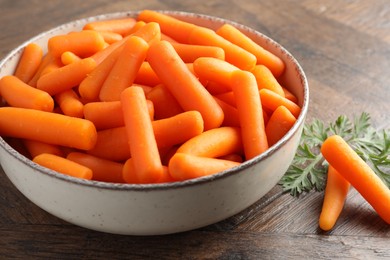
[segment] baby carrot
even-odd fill
[[[203,85],[205,86],[209,93],[213,95],[213,96],[229,92],[231,92],[231,88],[230,85],[223,85],[219,83],[211,81],[208,81],[204,80],[205,83]]]
[[[161,84],[158,85],[154,87],[153,87],[151,91],[150,92],[146,94],[147,99],[152,101],[154,105],[155,114],[155,118],[156,120],[170,117],[183,112],[183,110],[179,104],[173,96],[165,86]]]
[[[161,32],[172,38],[177,41],[183,43],[188,43],[188,39],[189,35],[193,29],[197,27],[197,26],[191,23],[185,22],[168,15],[154,11],[150,10],[143,10],[138,14],[138,19],[147,23],[150,22],[155,22],[159,24],[161,29]]]
[[[121,52],[117,60],[113,66],[110,72],[102,86],[99,94],[100,100],[105,101],[112,101],[119,100],[122,91],[127,88],[131,86],[141,65],[145,59],[149,46],[147,42],[141,38],[136,36],[131,36],[125,43]]]
[[[157,41],[161,40],[161,32],[159,24],[155,22],[150,22],[148,23],[147,23],[132,34],[132,36],[137,36],[143,39],[150,45],[154,42]]]
[[[109,31],[98,31],[98,32],[103,38],[106,43],[111,44],[119,41],[123,39],[123,36],[120,34],[115,32]]]
[[[233,26],[228,24],[225,24],[219,28],[216,32],[219,35],[242,48],[255,55],[257,60],[257,64],[262,64],[269,68],[275,76],[275,77],[279,77],[283,72],[285,68],[284,62],[277,56],[262,47],[247,36],[239,30]]]
[[[327,180],[326,187],[324,193],[324,198],[323,202],[322,209],[319,219],[319,226],[322,230],[327,231],[331,230],[334,226],[343,208],[350,187],[350,183],[343,178],[330,164],[327,173]]]
[[[226,155],[233,153],[237,153],[242,151],[241,132],[239,128],[231,127],[221,127],[206,131],[190,139],[180,146],[177,152],[182,153],[189,154],[202,157],[218,157]]]
[[[224,86],[230,86],[230,75],[233,71],[238,70],[238,68],[226,61],[220,59],[209,57],[200,57],[193,62],[194,71],[198,77],[214,82],[221,84]]]
[[[88,30],[103,31],[114,32],[124,36],[129,34],[137,21],[133,18],[122,18],[120,19],[115,19],[96,21],[90,22],[85,25],[84,24],[83,30]]]
[[[298,102],[298,100],[296,96],[286,88],[284,87],[282,87],[285,97],[291,101],[297,104]]]
[[[98,181],[110,182],[115,183],[124,183],[122,176],[123,164],[116,162],[96,157],[85,153],[75,152],[70,152],[66,158],[71,161],[75,162],[91,169],[93,174],[92,179]]]
[[[205,129],[210,129],[218,127],[222,124],[224,115],[222,110],[218,104],[193,74],[189,70],[185,64],[178,55],[170,43],[165,41],[161,41],[150,46],[147,57],[148,61],[155,72],[164,84],[176,99],[181,106],[185,111],[196,110],[200,112],[203,118]]]
[[[44,91],[35,88],[30,86],[15,76],[5,76],[0,79],[0,94],[10,106],[25,108],[35,109],[49,112],[53,111],[54,105],[53,98],[49,94]]]
[[[213,95],[217,98],[234,107],[236,107],[236,102],[235,97],[233,91],[229,91],[224,93]]]
[[[43,55],[43,51],[41,47],[38,45],[34,43],[29,43],[24,49],[22,54],[15,71],[14,75],[22,81],[26,83],[27,83],[31,80],[38,69],[42,60]]]
[[[333,167],[360,193],[386,223],[390,224],[390,189],[385,184],[365,162],[343,139],[343,138],[337,135],[334,135],[327,138],[324,142],[321,148],[321,151],[324,157],[332,167]]]
[[[230,154],[223,156],[217,158],[220,159],[227,160],[235,162],[242,163],[243,161],[243,159],[241,155],[237,154]]]
[[[64,35],[60,35],[54,36],[48,40],[48,52],[55,57],[59,57],[66,51],[70,51],[80,57],[85,58],[90,56],[101,50],[105,47],[105,42],[102,36],[98,32],[89,30],[83,31],[77,31]]]
[[[24,145],[28,151],[31,157],[32,158],[33,158],[40,154],[44,153],[53,154],[58,156],[63,157],[64,155],[63,151],[59,148],[59,146],[41,142],[32,140],[24,139],[23,142]]]
[[[272,114],[267,123],[265,129],[269,146],[273,145],[277,142],[289,131],[296,121],[296,119],[292,114],[287,108],[283,106],[279,106]]]
[[[170,159],[168,167],[169,171],[174,180],[181,180],[179,181],[211,175],[236,166],[240,164],[239,162],[233,162],[233,161],[214,158],[202,157],[196,156],[189,154],[177,153]]]
[[[55,95],[59,93],[72,88],[80,84],[80,83],[86,76],[89,73],[96,67],[96,62],[91,58],[87,58],[81,60],[62,67],[44,75],[38,80],[37,84],[37,88],[43,90],[47,92],[51,95]]]
[[[84,106],[80,99],[76,93],[73,89],[69,89],[55,95],[54,98],[56,102],[59,106],[61,110],[65,115],[74,117],[83,118],[83,108]]]
[[[268,143],[264,123],[262,108],[258,90],[256,80],[252,73],[245,71],[238,70],[233,72],[231,78],[231,84],[236,101],[241,129],[244,151],[246,159],[248,160],[260,154],[268,149]]]
[[[9,136],[19,138],[29,139],[47,143],[72,147],[86,150],[91,148],[95,145],[97,134],[94,125],[89,121],[84,119],[76,118],[54,113],[30,109],[7,107],[0,107],[0,136]]]
[[[73,53],[74,52],[67,51],[63,53],[62,53],[61,57],[61,61],[63,65],[67,65],[77,61],[81,60],[81,58]]]
[[[241,69],[250,71],[256,64],[256,57],[251,53],[235,44],[234,44],[215,33],[216,32],[212,30],[204,27],[197,27],[190,32],[189,39],[189,43],[192,44],[200,45],[215,46],[220,47],[224,50],[225,54],[225,60],[235,66]]]
[[[153,70],[150,65],[149,62],[143,62],[137,74],[135,80],[134,78],[134,83],[136,83],[153,87],[159,84],[161,84],[161,80],[159,78]]]
[[[28,82],[29,85],[33,87],[37,87],[36,86],[37,81],[41,75],[41,73],[47,65],[47,64],[51,63],[54,58],[49,54],[47,53],[42,59],[39,65],[39,66],[33,76]]]
[[[222,109],[224,113],[224,120],[222,124],[222,126],[226,126],[239,127],[240,125],[237,108],[215,97],[214,96],[215,99]]]
[[[256,65],[254,69],[251,71],[255,77],[258,85],[258,88],[261,89],[265,88],[270,90],[282,96],[282,97],[286,97],[285,96],[283,89],[272,73],[266,66],[262,65]]]
[[[301,109],[298,105],[286,98],[281,96],[270,90],[266,89],[262,89],[258,92],[260,92],[260,97],[262,105],[266,108],[272,111],[273,111],[280,106],[284,106],[294,115],[297,119],[300,113]]]
[[[172,45],[178,54],[185,63],[190,63],[194,62],[197,58],[204,57],[212,57],[218,59],[224,60],[225,58],[225,54],[223,49],[219,47],[214,46],[196,45],[177,43],[173,42]]]
[[[78,178],[87,179],[89,180],[92,179],[92,170],[82,165],[62,157],[56,155],[44,153],[34,157],[32,161],[42,166],[53,170],[63,174]]]
[[[125,128],[127,133],[128,141],[129,146],[137,176],[141,183],[152,183],[159,179],[163,173],[162,165],[157,146],[156,140],[154,135],[152,123],[150,119],[147,107],[145,95],[141,87],[131,87],[126,89],[121,93],[120,97],[125,124]]]

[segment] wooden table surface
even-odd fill
[[[0,0],[0,54],[1,58],[22,42],[39,33],[55,26],[76,19],[106,13],[131,10],[154,9],[178,10],[208,14],[230,19],[257,29],[283,45],[298,59],[307,75],[311,91],[308,121],[317,118],[331,122],[340,114],[352,116],[365,111],[371,114],[373,124],[378,128],[390,128],[390,2],[386,0],[356,0],[350,1],[292,0],[276,1],[258,0],[254,1],[208,0],[201,4],[197,1],[170,0],[166,1],[147,0],[139,1],[69,0],[33,1]],[[325,233],[318,228],[318,219],[324,194],[312,192],[297,199],[285,193],[277,186],[262,199],[244,211],[222,222],[189,232],[163,236],[140,237],[114,235],[87,230],[70,224],[50,215],[33,204],[17,191],[0,168],[0,258],[47,259],[57,258],[88,259],[154,258],[161,259],[294,259],[298,258],[321,259],[345,258],[362,259],[390,259],[390,227],[375,214],[373,210],[354,189],[350,192],[344,209],[336,226],[331,232]]]

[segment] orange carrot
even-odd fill
[[[147,23],[150,22],[154,22],[158,23],[161,29],[161,32],[172,38],[177,41],[183,43],[187,43],[189,35],[193,29],[197,27],[196,25],[182,21],[178,19],[168,15],[154,11],[150,10],[143,10],[138,14],[138,19]]]
[[[215,98],[215,99],[222,109],[224,113],[224,120],[222,124],[222,126],[226,126],[239,127],[240,125],[237,108],[232,106],[229,104],[217,98]]]
[[[45,66],[40,73],[40,75],[37,81],[44,75],[49,73],[57,69],[62,67],[63,65],[60,57],[58,57],[50,60]]]
[[[234,107],[236,107],[236,102],[235,97],[233,91],[229,91],[224,93],[213,95],[217,98]]]
[[[298,105],[291,101],[270,90],[266,89],[262,89],[259,91],[260,93],[261,102],[264,107],[273,111],[280,106],[284,106],[294,115],[297,119],[301,111],[301,109]]]
[[[386,223],[390,224],[390,190],[386,185],[375,173],[369,166],[343,139],[343,138],[337,135],[334,135],[327,138],[324,142],[321,148],[322,154],[329,164],[337,170],[366,200]]]
[[[88,30],[103,31],[114,32],[119,34],[123,36],[127,35],[130,33],[136,22],[137,21],[133,18],[122,18],[118,19],[114,19],[97,21],[90,22],[85,25],[84,24],[83,30]]]
[[[170,43],[165,41],[161,41],[150,46],[147,59],[153,69],[181,106],[185,111],[196,110],[200,112],[204,121],[205,129],[210,129],[218,127],[222,124],[224,115],[222,110],[218,104],[197,79],[189,70],[184,62],[180,58]]]
[[[322,230],[327,231],[331,230],[334,226],[342,210],[350,188],[350,183],[343,178],[333,167],[329,165],[327,173],[327,180],[326,187],[324,193],[324,198],[323,202],[322,209],[319,219],[319,226]]]
[[[240,164],[240,163],[227,160],[212,158],[195,156],[190,154],[176,153],[170,160],[168,168],[171,175],[174,179],[179,180],[184,180],[201,177],[214,174],[231,168],[236,166]]]
[[[63,65],[67,65],[77,61],[80,61],[81,59],[80,57],[76,55],[73,52],[67,51],[63,53],[62,53],[61,57],[61,61]]]
[[[56,155],[44,153],[34,157],[32,161],[44,167],[51,169],[60,173],[68,175],[73,177],[85,179],[90,180],[92,177],[92,170],[80,164],[74,162],[62,157]]]
[[[296,119],[292,114],[287,108],[283,106],[279,106],[272,114],[268,121],[266,125],[265,131],[266,133],[269,146],[273,145],[281,139],[291,128],[295,123]]]
[[[240,124],[242,132],[243,145],[246,159],[248,160],[260,154],[268,149],[268,143],[264,123],[262,108],[258,90],[256,80],[252,73],[245,71],[236,70],[238,71],[233,72],[231,78],[231,84],[236,101]]]
[[[82,149],[90,149],[95,145],[97,134],[94,125],[89,121],[84,119],[76,118],[54,113],[30,109],[7,107],[0,107],[0,136],[8,136],[34,140],[52,144],[67,146]]]
[[[230,154],[223,156],[217,158],[220,159],[227,160],[235,162],[242,163],[243,161],[243,159],[241,155],[239,154]]]
[[[221,127],[206,131],[192,138],[181,145],[177,151],[178,153],[182,153],[189,154],[202,157],[218,157],[226,155],[233,153],[237,153],[242,151],[241,132],[239,128],[231,127]]]
[[[208,82],[203,84],[206,88],[208,92],[214,96],[216,95],[223,94],[229,92],[231,92],[231,88],[230,85],[223,85],[219,83],[211,81],[207,81]],[[203,80],[205,81],[207,80]]]
[[[284,87],[282,87],[285,97],[291,101],[297,104],[298,102],[298,100],[296,96],[286,88]]]
[[[51,63],[54,58],[49,54],[46,54],[42,59],[42,60],[40,64],[32,78],[28,81],[28,84],[33,87],[36,87],[36,84],[38,80],[41,75],[41,73],[48,64]]]
[[[134,184],[138,184],[142,183],[139,179],[138,175],[134,166],[133,159],[131,158],[125,161],[122,173],[122,177],[125,181],[127,183]],[[168,167],[164,166],[162,167],[163,171],[159,179],[156,180],[155,183],[163,183],[176,181],[171,177],[168,170]]]
[[[219,47],[213,46],[196,45],[186,44],[177,43],[173,42],[172,45],[178,54],[185,63],[191,63],[195,61],[197,59],[201,57],[212,57],[217,59],[224,60],[225,58],[225,54],[223,49]]]
[[[48,40],[48,49],[49,53],[55,57],[59,57],[66,51],[70,51],[80,57],[85,58],[90,56],[101,50],[105,47],[105,42],[102,36],[98,32],[89,30],[83,31],[77,31],[64,35],[60,35],[54,36]]]
[[[149,46],[147,42],[141,38],[136,36],[131,36],[125,43],[121,52],[117,60],[113,66],[110,72],[101,88],[99,96],[101,101],[112,101],[119,100],[121,92],[126,88],[131,86],[142,63],[145,59],[147,52]]]
[[[67,155],[67,159],[89,168],[91,169],[93,174],[92,179],[98,181],[110,182],[115,183],[124,183],[122,176],[123,164],[116,162],[99,158],[88,154],[77,152],[72,152]]]
[[[24,49],[15,71],[14,75],[22,81],[26,83],[27,83],[31,80],[38,69],[42,60],[43,55],[43,51],[41,47],[38,45],[34,43],[29,43]]]
[[[134,78],[134,83],[136,83],[153,87],[159,84],[161,84],[161,80],[159,78],[153,70],[148,62],[143,62],[137,74],[135,80]]]
[[[37,84],[37,88],[43,90],[47,92],[51,95],[54,95],[64,91],[72,88],[80,84],[80,83],[86,76],[89,73],[96,67],[96,62],[91,58],[87,58],[70,64],[53,71],[44,75],[38,80]]]
[[[154,42],[156,41],[160,41],[161,39],[161,32],[159,24],[154,22],[151,22],[147,23],[132,34],[132,36],[137,36],[143,39],[150,45]]]
[[[25,83],[21,80],[15,76],[5,76],[0,79],[0,94],[10,106],[35,109],[49,112],[53,111],[54,106],[54,102],[52,97],[47,93],[43,91],[30,86]]]
[[[155,113],[155,118],[156,120],[170,117],[183,112],[183,110],[179,104],[169,91],[164,85],[161,84],[156,86],[146,95],[147,99],[152,101],[154,105]]]
[[[272,73],[266,66],[262,65],[256,65],[254,69],[251,71],[255,77],[258,85],[259,90],[260,89],[264,89],[262,88],[268,89],[278,94],[283,97],[285,97],[285,95],[282,87],[276,79]]]
[[[175,43],[179,43],[170,37],[162,33],[161,34],[161,40],[170,41],[168,42]]]
[[[98,31],[98,32],[103,38],[106,43],[111,44],[119,41],[123,39],[123,36],[120,34],[115,32],[109,31]]]
[[[282,59],[262,47],[247,36],[239,30],[233,26],[228,24],[225,24],[219,28],[216,32],[219,35],[242,48],[255,55],[257,60],[257,64],[262,64],[269,68],[275,76],[275,77],[279,77],[283,72],[285,68],[285,65]]]
[[[212,30],[207,28],[201,27],[197,27],[190,32],[189,39],[189,43],[192,44],[200,45],[215,46],[220,47],[224,50],[225,54],[225,60],[235,66],[241,69],[250,71],[249,70],[253,69],[256,64],[256,57],[251,53],[225,39],[217,34]]]
[[[162,165],[157,146],[156,140],[154,135],[152,123],[150,119],[147,107],[145,95],[141,87],[131,87],[124,90],[120,96],[124,118],[128,141],[137,177],[141,183],[153,183],[159,179],[163,173]]]
[[[74,117],[83,118],[83,108],[84,106],[80,99],[76,93],[73,89],[69,89],[55,95],[54,98],[56,102],[59,106],[64,114],[70,116]]]
[[[201,78],[221,84],[229,89],[230,83],[230,74],[234,71],[239,69],[228,62],[216,58],[208,57],[202,57],[195,60],[193,64],[196,75]]]
[[[33,158],[40,154],[45,153],[53,154],[58,156],[63,157],[64,155],[63,151],[61,150],[59,146],[41,142],[37,141],[29,140],[25,139],[24,138],[23,143],[31,156],[31,158]]]

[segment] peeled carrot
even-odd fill
[[[258,88],[261,89],[265,88],[270,90],[282,96],[283,97],[285,97],[284,91],[282,87],[276,79],[272,73],[266,66],[262,65],[256,65],[254,69],[251,71],[255,77],[258,85]]]
[[[343,178],[333,167],[329,165],[327,173],[327,180],[321,214],[319,218],[319,226],[322,230],[327,231],[331,230],[334,226],[337,221],[342,210],[350,187],[350,183]]]
[[[183,43],[188,43],[188,39],[189,35],[193,29],[197,27],[197,26],[191,23],[185,22],[171,16],[158,12],[150,10],[143,10],[138,14],[138,19],[147,23],[150,22],[154,22],[158,23],[163,33],[177,41]]]
[[[173,178],[180,181],[190,179],[201,177],[214,174],[231,168],[236,166],[240,164],[240,163],[227,160],[205,157],[193,156],[195,155],[181,153],[177,153],[170,159],[168,167],[170,173]]]
[[[149,45],[156,41],[160,41],[161,39],[161,32],[159,24],[155,22],[150,22],[141,27],[132,34],[132,36],[137,36],[145,40]]]
[[[230,74],[234,71],[239,69],[230,63],[226,61],[215,58],[209,57],[200,57],[193,62],[194,70],[197,76],[201,78],[227,86],[227,90],[231,90],[230,85]]]
[[[155,118],[156,120],[170,117],[178,114],[183,112],[183,110],[177,101],[169,91],[164,85],[160,84],[152,88],[150,92],[146,94],[147,99],[152,101],[154,105],[155,114]]]
[[[51,169],[60,173],[68,175],[73,177],[85,179],[89,180],[92,179],[92,170],[82,165],[59,156],[51,154],[44,153],[37,156],[33,158],[33,162],[45,167]]]
[[[61,59],[61,63],[62,61],[63,65],[67,65],[77,61],[80,61],[81,59],[80,57],[76,55],[73,52],[67,51],[63,53],[62,52]]]
[[[38,45],[34,43],[30,43],[25,47],[22,54],[15,71],[14,75],[22,81],[26,83],[27,83],[31,80],[38,69],[42,60],[43,55],[43,51],[41,47]]]
[[[88,168],[91,169],[93,174],[92,177],[93,180],[100,181],[116,183],[124,183],[122,176],[123,165],[124,164],[96,157],[85,153],[76,152],[72,152],[67,155],[67,159],[71,161],[75,162]]]
[[[83,31],[77,31],[64,35],[60,35],[54,36],[48,40],[48,49],[49,53],[55,57],[59,57],[66,51],[70,51],[80,57],[85,58],[90,56],[101,50],[105,47],[105,42],[102,36],[98,32],[89,30]]]
[[[45,66],[40,73],[40,75],[37,81],[44,75],[49,73],[62,67],[63,65],[60,57],[58,57],[50,60]]]
[[[253,69],[256,64],[256,57],[251,53],[225,39],[217,34],[213,30],[203,27],[197,27],[190,32],[189,39],[189,43],[192,44],[200,45],[215,46],[220,47],[224,50],[225,54],[225,60],[235,66],[241,69],[250,71],[249,70]]]
[[[98,31],[98,32],[103,38],[106,43],[111,44],[119,41],[123,39],[123,36],[121,34],[111,31]]]
[[[241,155],[237,154],[230,154],[223,156],[217,158],[220,159],[227,160],[235,162],[242,163],[243,161],[243,159]]]
[[[246,159],[248,160],[260,154],[268,149],[268,143],[265,128],[261,103],[257,86],[256,80],[252,73],[245,71],[238,70],[233,72],[231,78],[231,84],[236,101],[241,129],[244,150]]]
[[[39,65],[39,66],[36,71],[32,78],[28,81],[28,84],[33,87],[36,87],[36,84],[38,80],[41,75],[41,73],[47,65],[48,64],[54,59],[51,55],[47,53],[42,59]]]
[[[64,155],[63,151],[61,150],[59,146],[41,142],[32,140],[24,139],[23,142],[24,145],[28,151],[31,157],[32,158],[33,158],[40,154],[45,153],[53,154],[58,156],[63,157]]]
[[[70,117],[60,114],[53,113],[30,109],[7,107],[0,107],[0,136],[7,136],[34,140],[52,144],[67,146],[86,150],[91,148],[95,145],[97,136],[96,130],[94,126],[90,121],[83,119]]]
[[[172,45],[178,54],[185,63],[191,63],[195,61],[197,59],[201,57],[211,57],[223,60],[225,59],[225,54],[223,49],[219,47],[213,46],[198,45],[184,44],[175,42],[171,42]]]
[[[237,108],[217,98],[215,98],[215,99],[222,109],[224,113],[224,122],[223,120],[222,126],[226,126],[239,127],[240,125],[239,119],[238,112]]]
[[[80,118],[83,118],[83,108],[84,106],[80,99],[76,93],[73,89],[69,89],[55,95],[54,98],[56,102],[59,106],[64,114],[68,116]]]
[[[269,146],[273,145],[281,139],[291,128],[295,123],[296,119],[292,114],[287,108],[283,106],[279,106],[272,114],[267,123],[265,129]]]
[[[141,87],[131,87],[126,89],[121,93],[120,97],[125,124],[125,128],[128,136],[128,142],[137,176],[141,183],[153,183],[159,179],[163,173],[162,165],[157,146],[156,140],[154,135],[152,123],[150,119],[147,107],[145,95]]]
[[[354,150],[343,140],[343,138],[337,135],[334,135],[327,138],[324,142],[321,148],[321,151],[324,157],[332,167],[344,177],[366,200],[386,223],[390,224],[390,189],[385,184]]]
[[[161,81],[152,68],[148,62],[143,62],[137,74],[135,80],[134,78],[134,83],[136,83],[153,87],[159,84],[161,84]]]
[[[112,101],[119,100],[122,92],[126,88],[131,86],[141,65],[145,59],[149,46],[147,42],[141,38],[136,36],[131,36],[125,43],[121,52],[117,60],[113,66],[110,72],[101,88],[99,96],[101,101]]]
[[[15,76],[5,76],[0,79],[0,94],[10,106],[40,110],[49,112],[53,111],[54,105],[53,98],[49,94],[44,91],[35,88],[30,86]]]
[[[236,102],[235,97],[233,91],[229,91],[224,93],[213,95],[217,98],[234,107],[236,107]]]
[[[107,31],[117,33],[123,36],[127,35],[130,33],[136,22],[137,21],[133,18],[123,18],[119,19],[115,19],[96,21],[90,22],[85,25],[84,24],[83,30]]]
[[[285,67],[283,60],[269,51],[265,49],[251,39],[239,30],[233,26],[229,24],[225,24],[218,29],[217,29],[216,33],[224,38],[246,50],[255,55],[257,60],[257,64],[261,64],[264,65],[271,70],[275,77],[279,77],[284,71]]]
[[[272,111],[276,110],[279,106],[284,106],[294,115],[297,119],[301,111],[301,108],[296,104],[288,99],[281,96],[270,90],[266,89],[262,89],[258,92],[260,92],[260,96],[262,105],[266,108],[271,110]]]
[[[206,88],[208,92],[214,96],[216,95],[223,94],[229,92],[231,92],[231,87],[228,85],[223,85],[219,83],[211,81],[207,81],[207,83],[203,84]]]
[[[96,62],[91,58],[87,58],[70,64],[53,71],[44,75],[38,80],[37,84],[37,88],[43,90],[47,92],[51,95],[54,95],[64,91],[72,88],[80,84],[80,83],[86,76],[89,73],[96,67]]]
[[[224,115],[222,110],[218,104],[197,79],[188,69],[184,62],[180,58],[170,43],[165,41],[161,41],[150,46],[147,57],[147,59],[153,69],[181,106],[185,111],[194,110],[199,111],[202,115],[204,122],[205,129],[210,129],[218,127],[222,124]]]
[[[177,151],[179,153],[191,154],[192,155],[204,157],[218,157],[226,155],[233,153],[237,153],[242,151],[241,132],[239,128],[229,127],[221,127],[206,131],[192,138],[181,145]]]

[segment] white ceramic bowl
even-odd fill
[[[89,229],[118,234],[145,235],[154,235],[180,232],[194,229],[218,222],[238,213],[257,201],[275,186],[288,168],[296,151],[301,135],[306,114],[308,109],[309,93],[307,80],[301,67],[291,54],[277,43],[257,31],[230,21],[209,16],[189,13],[169,11],[165,13],[193,23],[215,29],[224,23],[230,23],[237,27],[259,44],[263,46],[284,60],[286,68],[282,81],[297,97],[302,108],[301,113],[292,129],[276,144],[259,156],[245,162],[239,166],[211,176],[180,182],[164,184],[134,185],[130,184],[115,184],[83,180],[67,176],[37,165],[16,151],[0,137],[0,163],[8,177],[18,190],[34,203],[46,211],[66,221]],[[54,35],[63,34],[73,30],[79,30],[86,22],[124,17],[136,17],[139,12],[124,12],[97,16],[71,22],[40,34],[19,46],[0,62],[0,77],[13,73],[24,46],[31,42],[39,43],[46,51],[47,40]]]

